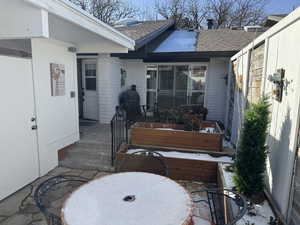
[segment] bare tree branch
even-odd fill
[[[104,22],[111,25],[122,19],[125,19],[132,18],[136,15],[137,11],[135,8],[125,3],[124,1],[120,0],[69,0],[83,9],[87,11],[94,16]]]
[[[216,28],[236,27],[241,27],[249,25],[257,25],[261,23],[265,17],[265,10],[266,0],[208,0],[207,10],[209,11],[207,18],[214,19]]]

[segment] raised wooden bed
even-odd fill
[[[203,121],[201,125],[202,128],[208,128],[213,127],[216,132],[214,133],[202,133],[194,131],[184,131],[184,125],[172,124],[157,123],[139,122],[135,123],[131,128],[131,144],[136,145],[144,145],[180,148],[193,149],[213,151],[222,151],[222,147],[223,135],[222,131],[217,123],[213,122]]]
[[[205,152],[193,151],[181,149],[174,149],[176,150],[169,149],[146,147],[137,146],[124,144],[117,153],[115,165],[118,169],[120,164],[129,158],[127,165],[122,164],[122,168],[120,168],[120,171],[128,171],[128,169],[135,171],[147,171],[152,172],[153,167],[155,166],[151,160],[149,160],[147,156],[141,155],[133,155],[128,153],[128,150],[137,149],[144,149],[161,152],[160,153],[164,152],[164,160],[169,172],[169,177],[173,179],[182,180],[188,180],[199,181],[207,183],[217,183],[217,166],[220,158],[218,157],[228,156],[228,154],[221,153],[217,152],[211,152],[209,153]],[[175,154],[181,153],[202,154],[208,154],[216,159],[215,161],[210,161],[195,159],[188,158],[184,158],[168,157],[167,155],[171,153]]]

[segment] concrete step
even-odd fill
[[[101,159],[86,157],[84,159],[80,158],[70,157],[72,158],[68,157],[63,160],[59,162],[59,165],[64,167],[76,169],[96,169],[102,171],[113,172],[114,170],[114,169],[110,164],[110,160],[105,159],[105,160]]]
[[[109,142],[98,143],[84,142],[79,142],[75,145],[74,146],[75,148],[79,148],[86,149],[84,148],[91,149],[110,149],[111,147],[111,143]]]

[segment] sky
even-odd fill
[[[299,7],[300,5],[300,0],[267,0],[266,13],[269,14],[286,14],[292,11],[295,7]],[[148,12],[148,13],[153,15],[153,14],[155,3],[157,0],[126,0],[128,1],[132,4],[136,6],[144,11]],[[160,1],[165,1],[163,0],[158,0]]]

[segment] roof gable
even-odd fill
[[[136,49],[140,48],[143,45],[151,41],[157,37],[162,33],[169,28],[175,24],[172,20],[160,20],[158,21],[145,21],[135,24],[137,25],[122,27],[116,27],[116,29],[136,41]]]

